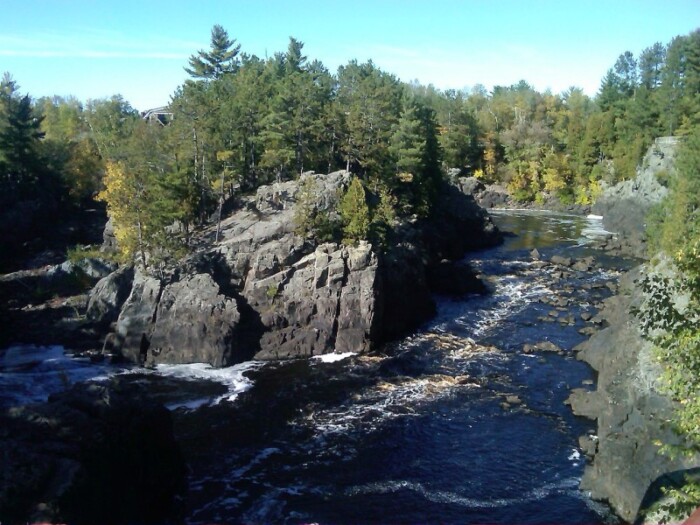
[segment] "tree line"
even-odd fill
[[[632,177],[644,151],[657,135],[687,135],[700,120],[700,31],[649,46],[636,57],[630,52],[623,53],[602,80],[599,92],[593,99],[574,86],[561,94],[541,93],[524,81],[510,86],[497,86],[490,92],[481,86],[459,91],[402,82],[370,62],[351,61],[332,75],[320,61],[306,58],[303,43],[291,37],[287,50],[264,60],[248,53],[218,24],[211,31],[210,48],[193,53],[186,69],[191,78],[175,91],[168,106],[172,116],[168,123],[144,121],[120,96],[83,104],[74,99],[46,98],[35,101],[21,94],[9,74],[2,79],[0,109],[0,176],[5,204],[42,195],[60,196],[61,202],[77,204],[96,195],[108,204],[123,251],[127,256],[146,251],[168,254],[185,245],[192,228],[207,221],[224,200],[270,182],[292,179],[305,171],[325,173],[344,168],[357,174],[369,215],[387,227],[394,218],[429,216],[438,186],[447,176],[466,175],[506,186],[517,200],[541,202],[554,198],[566,203],[591,204],[603,185]],[[377,230],[361,228],[352,238]],[[178,223],[178,236],[167,228]]]

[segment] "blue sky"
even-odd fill
[[[83,100],[121,94],[139,110],[166,104],[174,90],[188,77],[183,69],[189,56],[199,49],[208,49],[211,26],[219,23],[241,44],[244,51],[263,57],[286,49],[290,35],[304,42],[307,57],[320,59],[332,71],[352,58],[363,61],[371,58],[380,67],[406,81],[415,80],[442,88],[462,89],[480,83],[490,89],[495,85],[510,85],[523,78],[540,90],[549,89],[558,93],[575,84],[592,96],[597,90],[601,79],[622,52],[630,49],[635,55],[655,42],[668,43],[673,36],[687,34],[700,26],[700,0],[589,0],[429,0],[259,1],[107,0],[0,0],[0,71],[9,71],[24,91],[33,96],[74,95]]]

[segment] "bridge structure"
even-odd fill
[[[144,111],[141,114],[142,119],[146,120],[150,122],[154,122],[158,123],[163,126],[167,125],[172,121],[173,117],[173,113],[168,106],[163,106]]]

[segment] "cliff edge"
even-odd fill
[[[501,241],[500,233],[472,197],[445,183],[431,219],[409,221],[398,226],[383,252],[364,241],[352,246],[334,242],[320,243],[295,231],[295,205],[300,195],[300,183],[309,177],[314,181],[316,207],[328,210],[339,193],[348,187],[352,174],[342,171],[326,175],[304,174],[300,180],[260,187],[254,195],[241,199],[233,213],[222,221],[220,239],[216,243],[214,226],[202,232],[195,241],[198,249],[167,276],[157,276],[138,270],[121,269],[100,281],[91,293],[87,315],[95,324],[108,330],[104,349],[141,364],[206,362],[220,367],[251,359],[280,359],[336,352],[365,352],[378,343],[395,338],[430,318],[435,311],[430,289],[451,276],[460,276],[460,292],[480,290],[477,278],[465,279],[464,265],[451,272],[452,262],[460,260],[468,250],[492,246]]]

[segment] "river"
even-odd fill
[[[22,360],[5,351],[0,369],[4,405],[37,400],[77,380],[96,380],[116,374],[150,385],[171,409],[177,434],[191,470],[187,508],[189,523],[321,523],[325,524],[434,523],[619,523],[610,511],[577,488],[586,462],[578,446],[578,436],[595,432],[594,422],[575,417],[564,402],[573,387],[594,388],[594,371],[574,358],[573,347],[585,339],[578,331],[586,325],[580,314],[594,314],[600,301],[611,293],[606,284],[616,279],[623,262],[605,257],[587,247],[591,240],[605,234],[597,219],[530,211],[496,211],[493,219],[508,235],[503,246],[469,255],[469,262],[488,281],[492,294],[459,298],[437,297],[438,316],[410,336],[365,356],[350,355],[277,363],[248,363],[217,371],[203,365],[163,366],[154,371],[93,365],[63,357],[59,349],[34,349],[35,358]],[[591,271],[572,271],[534,261],[529,252],[535,247],[545,260],[556,254],[577,258],[594,255],[598,263]],[[524,346],[544,343],[553,351],[524,351]]]

